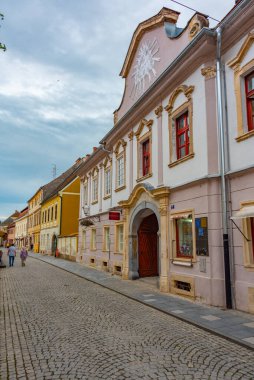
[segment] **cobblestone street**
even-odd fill
[[[0,379],[90,379],[158,379],[163,380],[170,379],[185,380],[198,379],[254,379],[254,352],[197,328],[83,279],[30,257],[25,268],[22,268],[18,259],[14,267],[0,270],[0,293],[1,297],[0,310]]]

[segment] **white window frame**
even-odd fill
[[[123,253],[124,249],[124,224],[122,223],[116,223],[115,228],[115,252],[118,253]],[[122,232],[120,232],[120,229],[122,229]]]

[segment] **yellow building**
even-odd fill
[[[33,249],[33,251],[37,253],[39,252],[40,244],[40,230],[41,208],[41,202],[43,195],[43,187],[41,187],[28,201],[28,241],[29,249]]]
[[[41,203],[41,220],[40,243],[40,252],[42,253],[56,256],[59,252],[59,256],[72,260],[76,260],[78,233],[79,204],[80,194],[80,179],[77,175],[78,170],[84,161],[80,159],[75,162],[74,165],[54,181],[57,181],[57,186],[52,182],[50,186],[45,194]]]

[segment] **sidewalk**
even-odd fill
[[[192,324],[205,330],[222,337],[249,348],[254,349],[254,315],[233,310],[223,310],[219,308],[207,306],[187,300],[168,294],[162,293],[153,286],[140,280],[132,281],[122,280],[120,276],[115,275],[92,268],[87,267],[75,262],[68,261],[50,256],[46,256],[29,252],[29,256],[55,266],[90,281],[135,300],[148,306],[175,317],[181,320]]]

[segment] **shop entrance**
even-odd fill
[[[158,276],[159,273],[158,268],[158,230],[159,228],[157,218],[155,213],[144,218],[141,223],[138,230],[138,267],[139,277],[143,277]]]

